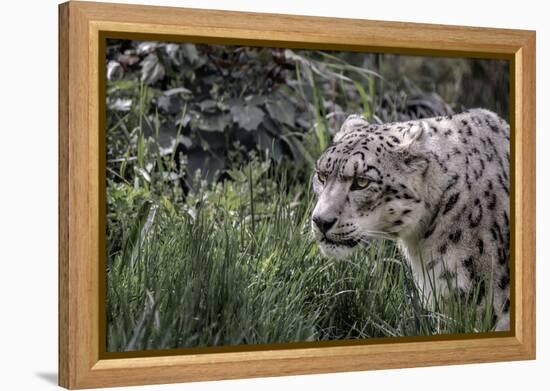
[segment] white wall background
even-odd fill
[[[1,108],[0,115],[0,357],[2,364],[0,388],[6,390],[38,390],[55,388],[57,371],[57,0],[21,0],[1,2],[0,89]],[[548,20],[543,1],[483,1],[461,0],[453,3],[439,0],[426,1],[395,0],[380,2],[341,0],[332,1],[320,0],[171,0],[134,0],[135,3],[264,12],[481,26],[530,29],[537,30],[537,99],[538,103],[537,128],[537,197],[538,201],[537,226],[537,291],[538,361],[412,369],[186,384],[140,388],[160,390],[236,390],[309,388],[314,389],[353,389],[462,390],[493,389],[503,390],[524,389],[543,389],[542,382],[548,383],[550,366],[549,325],[549,278],[548,255],[550,251],[550,242],[545,239],[550,232],[550,208],[545,204],[550,198],[550,182],[546,180],[550,164],[550,137],[547,113],[550,87],[546,71],[550,70]]]

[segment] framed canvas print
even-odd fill
[[[535,32],[527,31],[79,2],[59,5],[60,79],[59,383],[68,389],[528,359],[535,358]]]

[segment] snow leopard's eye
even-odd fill
[[[327,179],[327,175],[319,172],[317,172],[317,177],[320,183],[323,184],[325,183]]]
[[[353,180],[350,190],[352,191],[357,190],[362,190],[366,188],[369,184],[370,181],[366,178],[359,177],[355,177]]]

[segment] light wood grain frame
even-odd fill
[[[529,359],[535,359],[535,34],[528,31],[263,14],[79,2],[70,2],[59,5],[59,384],[68,388],[83,388],[317,373]],[[99,261],[105,252],[101,218],[106,213],[101,193],[104,189],[105,169],[101,154],[106,153],[101,129],[100,76],[104,69],[104,58],[100,58],[100,40],[105,32],[140,34],[158,34],[182,41],[186,39],[231,43],[291,47],[322,48],[415,54],[509,59],[511,66],[512,187],[513,191],[512,206],[512,331],[497,338],[485,336],[479,338],[366,344],[337,346],[303,346],[299,348],[188,354],[150,357],[104,358],[99,343],[106,333],[100,329],[102,317],[98,298],[105,274]]]

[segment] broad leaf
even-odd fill
[[[165,75],[165,71],[164,66],[160,63],[157,54],[150,54],[141,62],[142,70],[141,77],[141,81],[147,84],[151,85],[162,79]]]
[[[201,114],[203,115],[199,115],[195,123],[196,127],[197,127],[201,130],[206,131],[212,131],[223,132],[227,126],[231,123],[231,115],[227,114],[209,115]]]
[[[199,55],[195,45],[193,44],[183,44],[182,46],[181,44],[181,49],[184,56],[190,63],[197,63],[199,60]]]
[[[266,108],[271,117],[276,120],[287,125],[294,127],[296,118],[296,111],[295,106],[286,100],[281,98],[277,99],[270,99],[266,104]]]
[[[202,112],[211,112],[216,111],[217,107],[217,103],[215,100],[209,99],[207,99],[199,103],[200,108]]]
[[[235,105],[230,110],[233,120],[242,128],[248,131],[256,130],[264,118],[265,114],[262,110],[255,106],[245,105]]]

